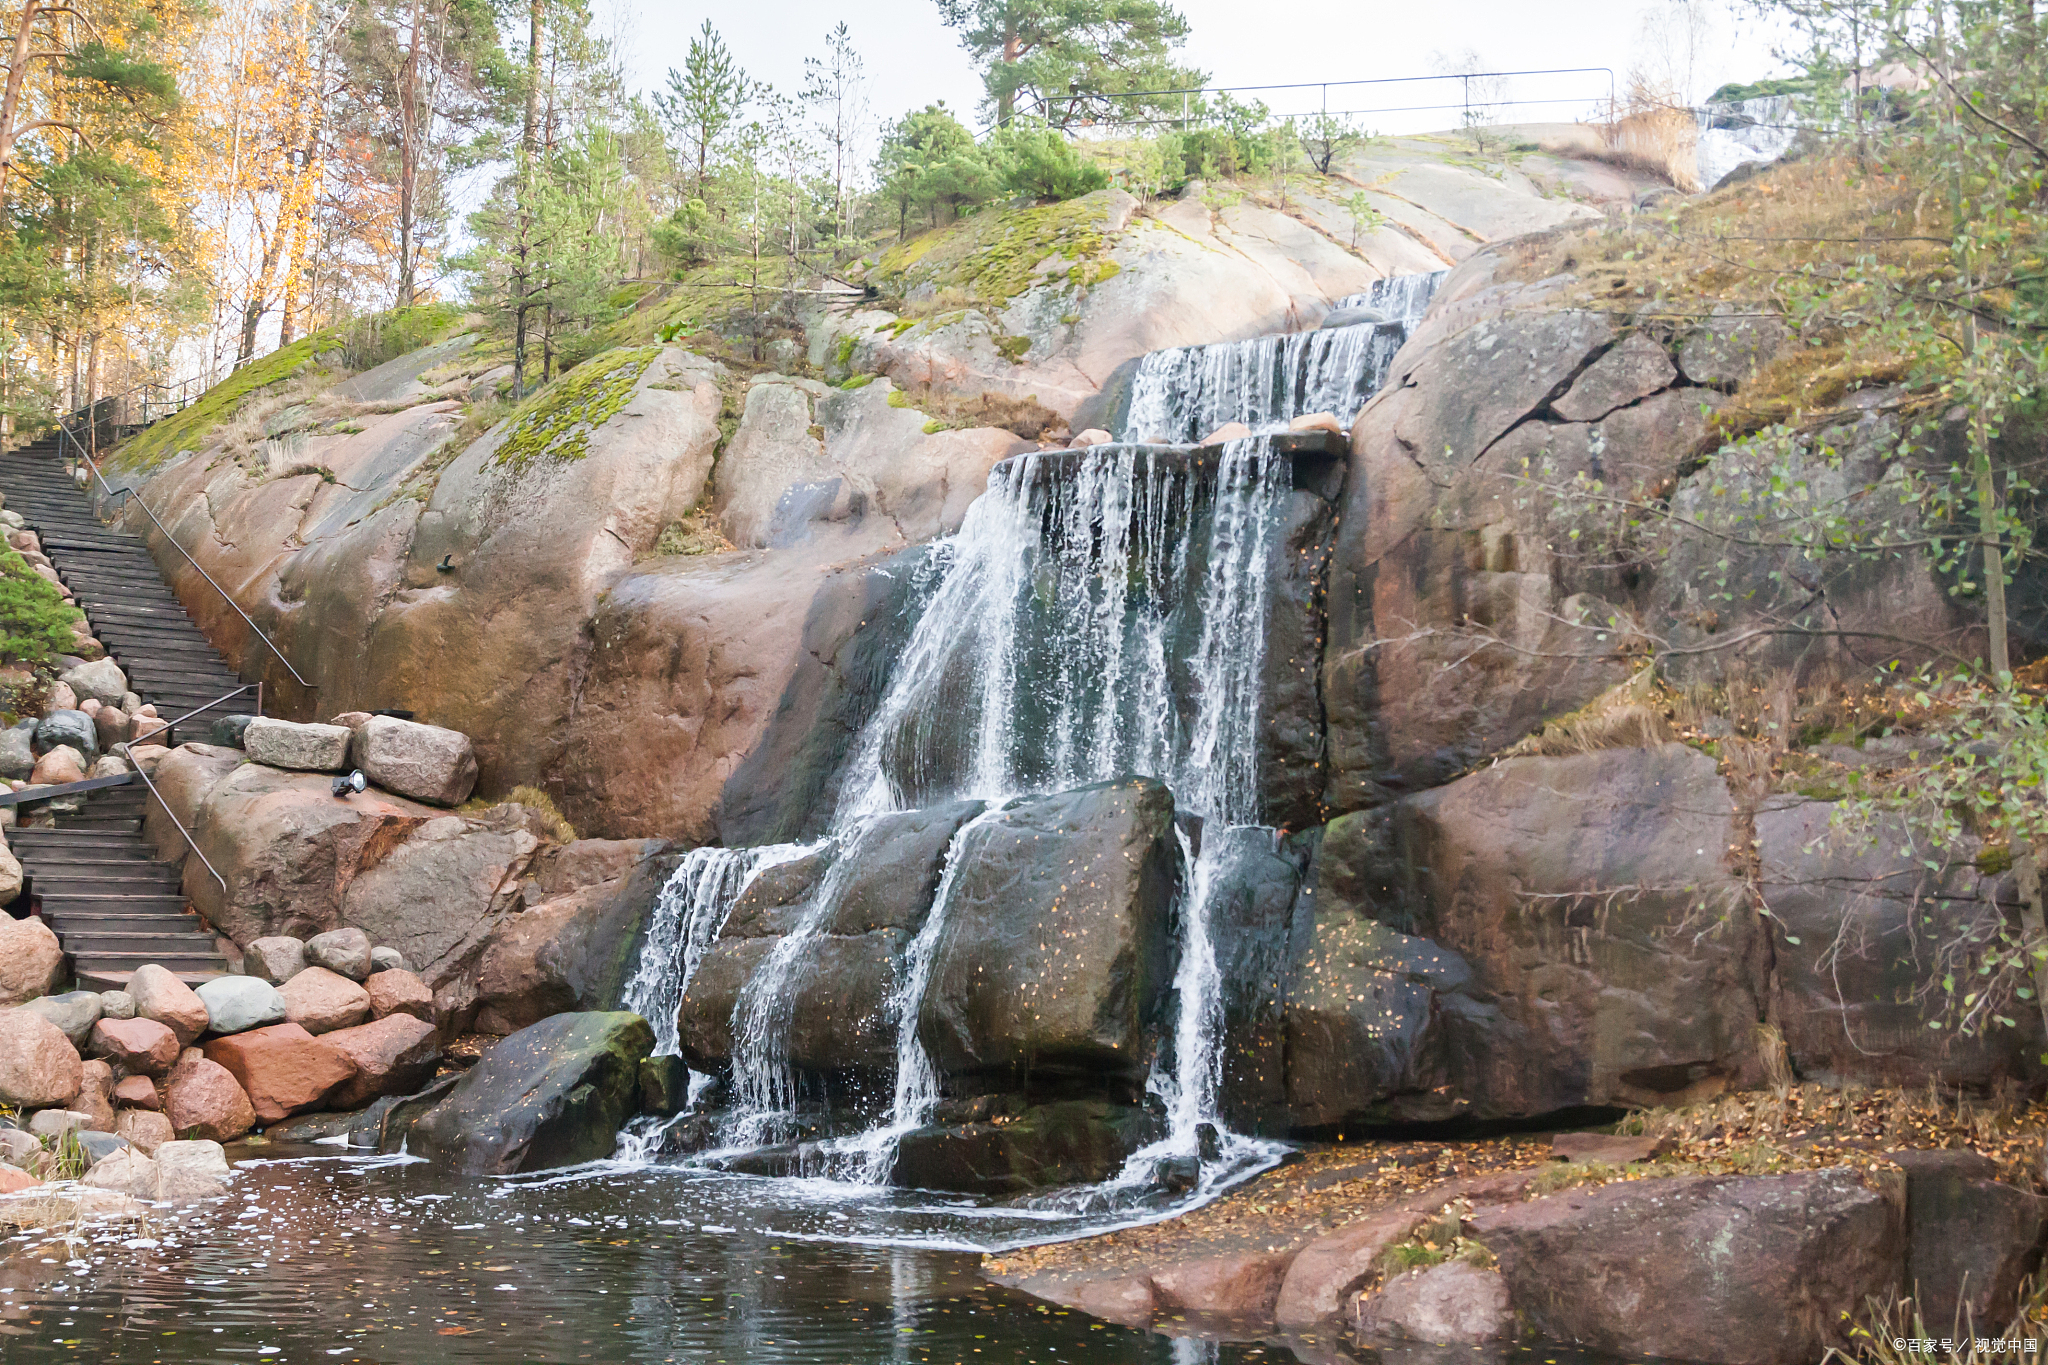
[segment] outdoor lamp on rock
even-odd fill
[[[367,780],[362,770],[355,770],[348,774],[334,778],[332,791],[335,797],[344,799],[349,796],[364,791],[367,785]]]

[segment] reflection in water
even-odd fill
[[[973,1254],[875,1242],[896,1234],[838,1195],[807,1204],[797,1182],[609,1167],[573,1175],[502,1180],[465,1179],[422,1163],[399,1164],[277,1147],[295,1158],[243,1164],[230,1197],[176,1219],[106,1230],[69,1246],[0,1241],[0,1357],[9,1365],[56,1360],[175,1365],[226,1362],[447,1365],[535,1361],[699,1365],[1258,1365],[1526,1361],[1583,1362],[1571,1352],[1414,1348],[1377,1352],[1342,1342],[1177,1338],[1114,1327],[983,1282]]]

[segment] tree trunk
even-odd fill
[[[407,48],[399,69],[397,86],[400,127],[399,225],[400,255],[396,305],[401,308],[411,306],[416,300],[415,258],[415,217],[420,154],[420,112],[418,108],[419,58],[422,42],[423,0],[413,0]]]
[[[2041,869],[2042,845],[2037,842],[2026,846],[2026,852],[2015,861],[2014,868],[2022,903],[2023,952],[2027,953],[2031,986],[2044,1023],[2044,1030],[2048,1030],[2048,960],[2044,960],[2044,954],[2048,954],[2048,916],[2044,916]]]

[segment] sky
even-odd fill
[[[1430,0],[1426,3],[1375,4],[1357,0],[1179,0],[1192,31],[1183,59],[1208,72],[1213,86],[1376,79],[1435,74],[1443,57],[1475,57],[1488,70],[1610,66],[1623,86],[1634,67],[1683,65],[1684,12],[1693,13],[1692,99],[1699,99],[1727,80],[1751,81],[1780,71],[1769,34],[1721,0]],[[969,60],[931,0],[758,0],[739,5],[698,0],[600,0],[600,23],[616,37],[629,78],[641,91],[661,86],[669,66],[681,67],[691,34],[709,17],[748,72],[792,94],[802,84],[804,57],[821,54],[825,32],[845,19],[872,79],[874,113],[883,120],[940,99],[963,113],[976,109],[982,89]],[[1511,111],[1513,121],[1575,117],[1590,97],[1606,94],[1605,74],[1517,79],[1509,96],[1565,101]],[[1457,99],[1439,84],[1332,90],[1330,107],[1374,111]],[[1372,131],[1407,132],[1457,125],[1457,110],[1361,114]],[[1289,99],[1303,112],[1318,106],[1320,91],[1257,94],[1278,112]],[[1660,19],[1661,43],[1645,33],[1645,17]]]

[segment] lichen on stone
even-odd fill
[[[596,356],[526,401],[508,427],[494,457],[497,464],[523,471],[535,459],[546,458],[563,463],[582,459],[588,452],[588,433],[612,418],[631,400],[643,375],[662,350],[654,344]]]

